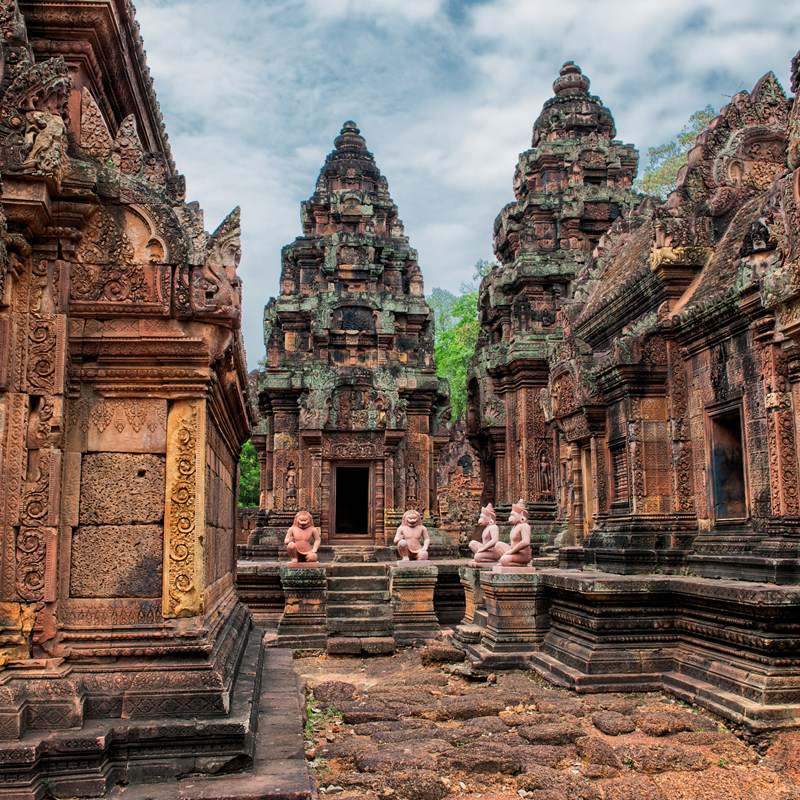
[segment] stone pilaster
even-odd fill
[[[465,614],[460,624],[455,628],[453,636],[456,643],[465,646],[478,643],[485,624],[486,613],[484,599],[480,579],[481,573],[487,571],[490,567],[461,566],[459,570],[460,581],[464,590],[465,602]]]
[[[280,576],[285,598],[284,611],[278,626],[278,643],[282,646],[307,649],[324,649],[327,641],[326,624],[327,598],[327,581],[325,568],[321,565],[314,566],[289,566],[280,568]]]
[[[167,441],[163,584],[162,606],[164,618],[197,616],[203,612],[204,569],[205,491],[206,410],[204,398],[174,401],[169,411],[167,426]]]
[[[435,638],[441,629],[434,610],[434,595],[438,574],[438,567],[432,564],[420,563],[401,563],[390,567],[390,586],[395,640],[398,644],[407,645],[423,640]]]

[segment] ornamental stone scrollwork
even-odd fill
[[[300,408],[299,417],[300,427],[307,429],[320,429],[325,427],[328,423],[332,408],[332,400],[337,380],[336,373],[330,367],[315,361],[304,374],[304,379],[307,388],[298,401]]]
[[[337,433],[324,436],[322,446],[322,457],[330,459],[352,459],[371,460],[383,456],[383,442],[381,437],[372,434],[364,433],[349,434],[343,433]]]
[[[81,127],[80,146],[86,153],[103,162],[110,158],[114,143],[103,116],[91,92],[87,87],[83,87],[81,94]]]
[[[165,522],[164,560],[163,615],[167,618],[194,616],[203,612],[203,597],[205,486],[204,474],[206,409],[204,400],[180,400],[174,402],[168,412]]]
[[[122,175],[136,176],[140,173],[144,160],[144,150],[137,130],[135,118],[132,114],[124,118],[117,132],[112,148],[111,156],[114,164]]]
[[[117,314],[123,306],[136,307],[139,314],[164,314],[168,309],[170,294],[170,270],[164,263],[171,257],[165,239],[157,232],[155,224],[142,209],[129,206],[122,209],[101,207],[94,211],[86,225],[74,260],[71,264],[70,299],[72,313],[94,314],[104,311]]]
[[[80,301],[141,302],[148,299],[148,289],[143,267],[134,261],[134,249],[125,231],[107,210],[98,210],[93,215],[88,224],[77,252],[77,261],[73,265],[71,280],[71,297]]]

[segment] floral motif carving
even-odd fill
[[[203,611],[203,579],[204,479],[202,468],[205,451],[205,400],[200,400],[174,401],[168,415],[164,569],[163,613],[165,617],[180,617],[197,615]]]
[[[100,110],[91,92],[87,87],[83,87],[81,94],[81,132],[80,143],[82,148],[85,152],[103,162],[110,157],[113,145],[113,140]]]
[[[74,300],[118,302],[142,302],[149,299],[147,283],[142,266],[134,262],[134,250],[125,232],[106,210],[98,210],[92,217],[86,228],[77,255],[77,260],[72,266],[71,294]]]

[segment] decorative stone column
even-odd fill
[[[468,648],[468,655],[473,664],[486,668],[514,668],[527,666],[530,654],[537,650],[548,628],[549,622],[542,575],[533,568],[497,567],[480,575],[480,584],[486,607],[486,626],[479,645]]]
[[[438,574],[438,567],[432,564],[417,562],[395,564],[390,569],[390,590],[393,613],[394,633],[395,641],[401,645],[408,645],[423,640],[435,638],[439,632],[440,628],[434,609],[434,595]]]
[[[325,649],[327,640],[326,620],[327,586],[325,566],[319,565],[286,566],[280,568],[280,576],[285,598],[284,611],[278,626],[278,644],[296,649]]]

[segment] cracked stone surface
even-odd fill
[[[309,695],[310,721],[306,728],[306,750],[319,782],[321,796],[347,800],[438,800],[443,797],[464,800],[684,800],[800,800],[800,733],[783,733],[749,744],[715,716],[659,693],[577,695],[544,682],[533,673],[517,671],[500,673],[484,683],[468,682],[418,648],[391,656],[364,659],[324,656],[294,661]]]

